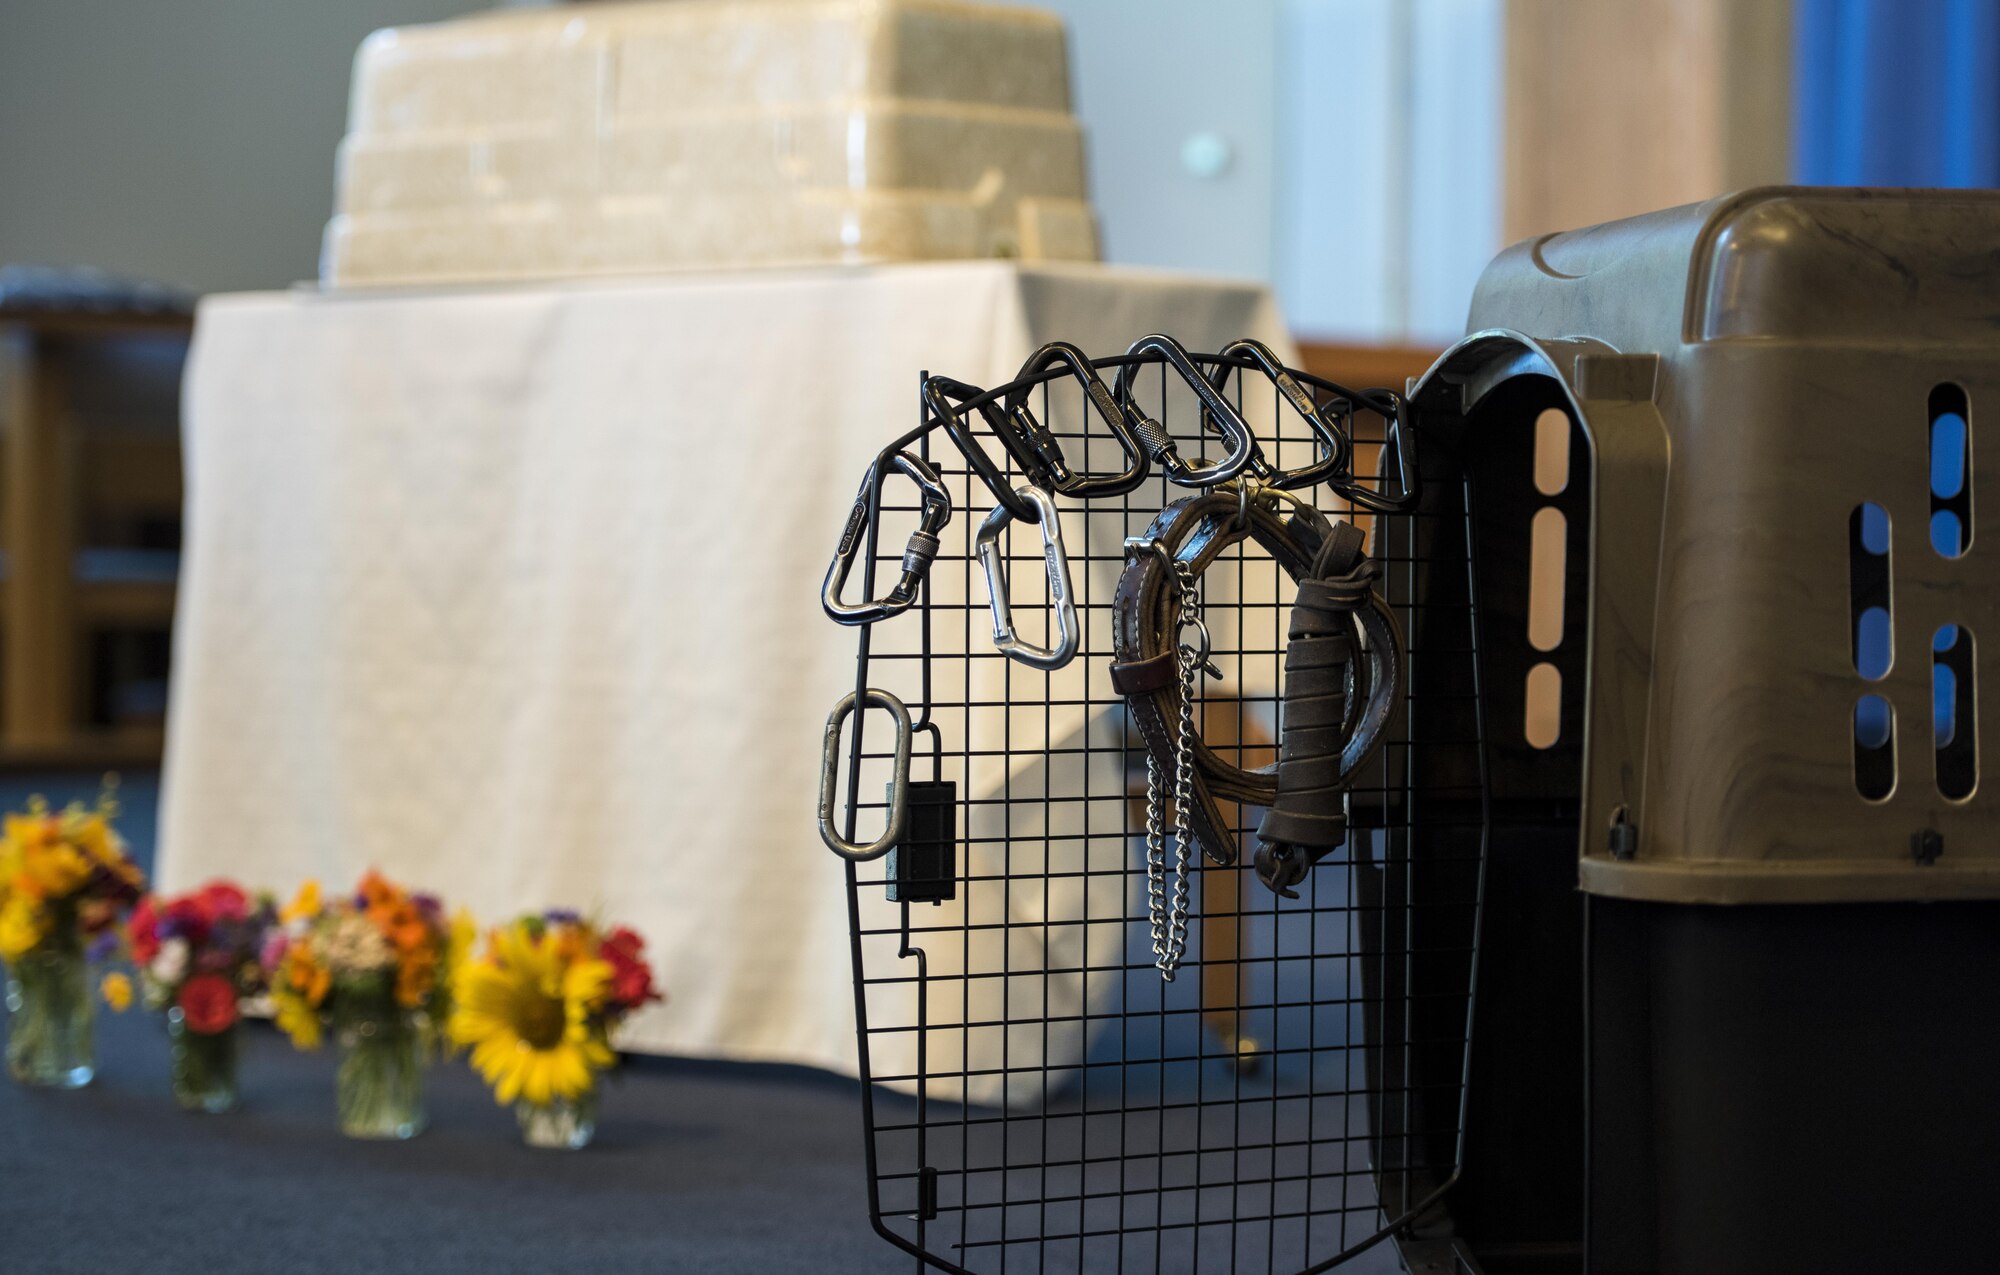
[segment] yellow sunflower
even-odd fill
[[[272,998],[275,1025],[290,1038],[295,1048],[308,1051],[318,1049],[324,1039],[320,1012],[305,996],[292,992],[273,991]]]
[[[521,1099],[534,1104],[584,1096],[593,1088],[595,1072],[611,1066],[616,1059],[592,1018],[603,1005],[614,972],[608,962],[563,951],[554,934],[519,923],[494,931],[486,958],[464,963],[454,979],[455,1004],[447,1031],[454,1044],[471,1047],[470,1063],[494,1089],[496,1102],[504,1106]]]
[[[0,958],[9,962],[17,960],[42,942],[49,932],[49,918],[47,913],[32,897],[15,892],[0,909]]]

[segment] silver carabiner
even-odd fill
[[[857,707],[857,693],[850,692],[837,702],[827,720],[823,742],[823,763],[818,809],[819,832],[824,843],[839,856],[854,862],[870,861],[886,854],[902,839],[907,821],[909,776],[913,734],[912,720],[906,706],[895,696],[884,690],[869,687],[863,694],[867,704],[889,710],[898,725],[893,776],[887,788],[888,819],[882,835],[866,846],[845,839],[834,826],[841,732],[846,719]]]
[[[886,597],[850,604],[842,601],[840,595],[866,538],[871,500],[886,468],[881,462],[869,471],[853,505],[822,586],[822,607],[831,620],[844,625],[866,625],[902,613],[916,603],[922,582],[939,550],[938,535],[953,513],[949,494],[931,465],[905,451],[897,451],[886,463],[914,481],[921,495],[920,525],[910,538],[903,558],[901,578]]]
[[[1013,624],[1004,562],[998,541],[1014,515],[1005,505],[996,506],[979,528],[975,541],[976,553],[984,570],[992,615],[994,644],[1002,653],[1030,667],[1046,671],[1058,670],[1074,659],[1082,642],[1058,513],[1051,496],[1037,487],[1020,487],[1014,494],[1036,507],[1051,600],[1053,647],[1037,647],[1018,637]]]

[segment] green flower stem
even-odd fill
[[[72,1089],[88,1083],[94,1075],[93,1004],[81,934],[73,924],[60,927],[38,947],[20,957],[9,968],[6,1001],[10,1013],[6,1056],[9,1073],[21,1084]]]
[[[176,1100],[183,1109],[214,1114],[232,1109],[238,1100],[238,1062],[240,1050],[240,1030],[237,1024],[217,1033],[199,1033],[188,1028],[179,1008],[168,1013],[173,1088]]]
[[[351,1137],[369,1139],[405,1139],[421,1131],[425,1123],[422,1095],[426,1032],[416,1015],[386,1007],[377,1013],[350,1011],[340,1014],[336,1027],[344,1055],[337,1076],[337,1105],[342,1132]]]

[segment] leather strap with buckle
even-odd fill
[[[1345,795],[1352,780],[1380,747],[1402,696],[1405,677],[1402,637],[1393,613],[1373,586],[1374,564],[1366,557],[1363,533],[1350,523],[1332,523],[1311,506],[1223,488],[1173,502],[1129,546],[1132,551],[1117,587],[1113,618],[1113,685],[1128,701],[1133,722],[1158,767],[1173,772],[1181,694],[1177,562],[1196,578],[1228,548],[1246,540],[1260,545],[1300,587],[1290,616],[1279,763],[1250,769],[1228,762],[1197,736],[1192,746],[1194,779],[1187,822],[1207,858],[1223,866],[1237,861],[1235,825],[1222,814],[1219,801],[1266,807],[1255,864],[1259,876],[1272,890],[1291,897],[1314,863],[1345,840]]]

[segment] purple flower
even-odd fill
[[[118,943],[118,937],[115,931],[107,929],[92,941],[88,950],[88,959],[94,962],[98,962],[108,959],[116,950]]]
[[[544,911],[544,920],[551,925],[564,925],[577,923],[581,917],[581,913],[573,909],[554,908]]]

